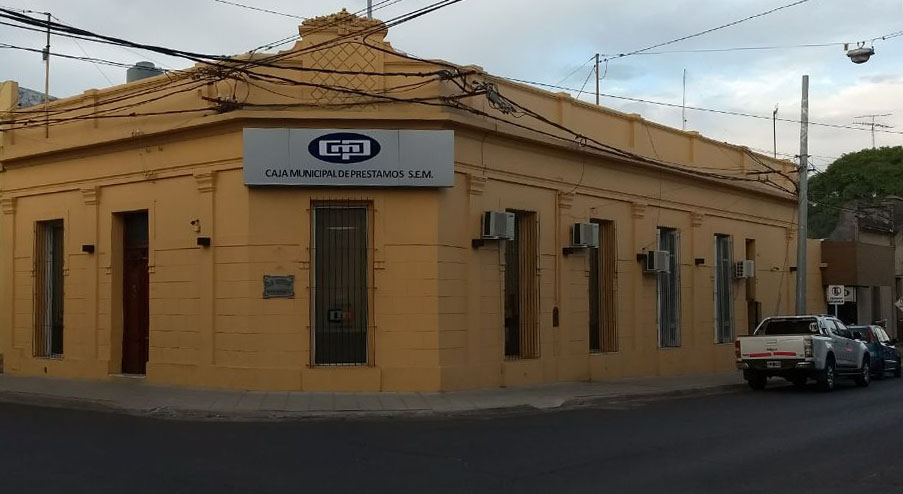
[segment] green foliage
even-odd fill
[[[878,202],[890,195],[903,197],[903,146],[868,149],[844,155],[829,166],[826,171],[810,178],[809,185],[809,197],[810,203],[808,212],[809,234],[810,238],[825,238],[834,230],[840,212],[837,208],[846,206],[850,201],[859,200],[865,203]]]

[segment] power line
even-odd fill
[[[375,95],[366,91],[306,82],[283,78],[272,74],[261,74],[250,71],[244,70],[239,72],[250,77],[256,77],[271,82],[275,81],[304,86],[319,87],[352,95],[373,97],[390,102],[411,102],[415,103],[448,106],[461,109],[487,117],[492,118],[536,132],[572,142],[576,139],[581,146],[588,147],[630,159],[672,169],[683,173],[717,179],[762,183],[767,185],[774,186],[786,192],[783,188],[772,182],[764,182],[758,179],[754,179],[701,171],[682,165],[667,162],[660,159],[653,160],[641,155],[610,146],[578,133],[562,125],[555,123],[536,112],[514,102],[508,98],[499,99],[499,94],[495,93],[496,101],[502,101],[513,109],[515,105],[522,113],[574,136],[574,140],[495,116],[464,104],[452,97],[443,97],[440,103],[431,103],[426,101],[393,97],[385,95]],[[463,0],[446,0],[415,11],[404,16],[400,16],[387,24],[396,25]],[[65,28],[65,32],[73,34],[92,36],[114,43],[126,43],[134,46],[134,43],[109,37],[99,35],[67,26],[55,25],[59,29]],[[476,91],[467,91],[458,97],[470,97],[485,93],[493,100],[488,84],[483,86]],[[157,50],[162,50],[182,56],[186,58],[198,55],[192,53],[158,47],[151,47]],[[57,119],[61,122],[77,119],[97,118],[97,115],[83,115],[79,116]],[[154,100],[147,100],[126,105],[130,107],[140,106]],[[103,110],[106,112],[121,111],[124,107]],[[229,72],[218,75],[214,73],[218,78],[229,77]],[[236,69],[233,67],[225,66],[220,69],[227,71]],[[153,99],[157,100],[170,96],[172,92]],[[209,81],[200,81],[201,86]],[[127,115],[116,115],[117,119]],[[26,16],[31,22],[35,20]],[[183,110],[187,111],[202,111],[200,110]],[[105,115],[110,117],[114,115]]]
[[[592,56],[585,62],[572,71],[556,84],[561,84],[563,83],[583,68],[587,66],[590,62],[594,60],[595,56],[596,55]]]
[[[278,15],[297,19],[304,20],[309,19],[305,17],[295,15],[257,7],[250,6],[238,3],[225,0],[212,0],[215,2],[256,11]]]
[[[608,59],[622,58],[642,53],[661,47],[669,45],[714,32],[723,29],[754,19],[761,17],[808,2],[809,0],[798,0],[798,1],[785,5],[722,25],[692,34],[664,42],[656,44],[640,49],[610,57]]]
[[[300,39],[300,35],[296,34],[268,43],[259,46],[249,51],[248,53],[253,53],[263,49],[272,49],[286,44],[296,40]],[[372,5],[372,11],[376,11],[398,3],[404,0],[382,0]],[[316,32],[331,26],[335,25],[338,21],[320,27],[312,32]],[[369,9],[364,8],[350,14],[356,16],[365,12]]]
[[[648,51],[634,54],[646,56],[676,54],[705,53],[730,52],[741,51],[757,51],[802,48],[819,48],[837,46],[846,46],[852,44],[849,42],[826,42],[824,43],[810,43],[804,44],[782,45],[748,46],[737,47],[715,48],[688,49],[680,50]],[[903,31],[898,31],[868,39],[872,42],[879,40],[887,40],[903,36]],[[617,58],[616,54],[603,54],[603,56]]]
[[[104,65],[122,68],[131,68],[133,64],[119,62],[103,59],[87,56],[78,56],[65,54],[57,52],[53,52],[52,55],[56,57],[91,63],[97,65]],[[36,53],[43,53],[42,49],[26,47],[4,43],[0,43],[0,48],[5,49],[11,49]],[[111,86],[114,83],[110,82]]]

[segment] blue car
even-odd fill
[[[903,367],[903,359],[899,350],[895,349],[896,339],[890,339],[882,327],[875,325],[868,325],[864,326],[847,326],[854,338],[865,343],[870,354],[871,372],[876,379],[882,379],[888,371],[893,373],[894,377],[900,378]]]

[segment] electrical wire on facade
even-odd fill
[[[361,71],[345,71],[299,67],[289,67],[274,65],[271,61],[298,55],[337,45],[346,38],[369,35],[427,14],[464,0],[444,0],[402,15],[367,30],[354,32],[304,49],[275,55],[261,60],[250,60],[238,61],[234,58],[217,55],[204,54],[138,43],[118,38],[102,35],[85,30],[57,23],[52,23],[0,8],[0,16],[38,27],[31,28],[0,22],[0,23],[30,30],[37,30],[49,27],[59,35],[92,41],[136,48],[156,52],[170,56],[185,58],[198,63],[205,63],[217,65],[229,64],[221,68],[228,70],[240,70],[244,66],[266,66],[276,68],[287,68],[304,72],[325,72],[348,75],[378,75],[421,76],[424,74],[399,73],[369,73]],[[326,25],[318,28],[325,29]]]
[[[673,108],[683,108],[690,110],[735,116],[767,120],[771,121],[774,117],[742,112],[715,109],[695,106],[683,106],[678,104],[625,96],[604,93],[600,93],[600,96],[608,98],[655,105]],[[498,76],[493,76],[510,81],[543,87],[576,92],[579,89],[534,81],[510,77]],[[809,125],[816,126],[861,131],[872,132],[870,128],[865,129],[848,125],[833,124],[809,121]],[[783,118],[777,118],[775,121],[799,124],[799,120]],[[876,129],[877,132],[903,135],[903,131],[892,131]]]
[[[521,113],[572,135],[571,139],[495,116],[464,104],[459,100],[480,95],[480,91],[468,90],[465,84],[458,83],[456,79],[462,74],[448,78],[463,88],[465,93],[452,97],[443,97],[437,102],[426,99],[401,98],[354,89],[300,81],[270,74],[263,74],[227,65],[210,67],[207,71],[220,80],[231,74],[225,73],[217,74],[217,70],[237,72],[246,77],[266,82],[305,86],[329,90],[356,96],[373,98],[375,102],[411,103],[447,106],[497,120],[558,139],[574,142],[581,146],[616,155],[626,159],[634,160],[670,169],[674,171],[707,178],[734,181],[762,183],[773,187],[777,184],[753,178],[733,176],[721,173],[705,172],[659,159],[653,160],[597,141],[549,120],[535,111],[520,105],[508,98],[502,98],[502,102],[509,103]],[[198,54],[177,50],[140,44],[95,34],[88,31],[62,26],[66,32],[81,35],[93,36],[117,44],[127,44],[137,48],[152,49],[164,53],[190,58],[210,57],[218,61],[221,57]],[[437,2],[415,12],[398,18],[390,24],[396,25],[452,4],[457,3],[462,0],[448,0],[443,2]],[[121,107],[106,109],[107,114],[145,104],[150,101],[140,101]],[[73,119],[113,117],[113,115],[85,115],[68,118]],[[265,67],[268,65],[255,61],[242,61],[238,63]],[[441,71],[416,74],[421,77],[430,74],[439,75]],[[28,18],[32,22],[46,26],[46,22]],[[298,56],[298,52],[289,52],[279,56]],[[386,29],[385,25],[377,25],[373,31]],[[63,123],[68,119],[63,118],[54,120],[56,124]],[[206,108],[186,111],[209,111],[214,109]],[[330,45],[337,46],[336,40],[331,40]],[[409,57],[429,63],[435,63],[413,57]],[[356,31],[355,36],[361,37],[362,33]],[[139,116],[136,112],[127,116]],[[225,60],[234,63],[234,58]],[[22,122],[10,121],[14,125]],[[276,66],[275,68],[283,69],[286,67]],[[203,86],[210,81],[202,81]],[[168,94],[154,100],[172,95]],[[512,115],[518,112],[509,111]],[[114,116],[120,118],[127,115]],[[366,40],[367,34],[362,36]],[[383,75],[374,73],[370,75]]]

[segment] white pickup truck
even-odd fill
[[[752,336],[740,336],[735,342],[736,363],[751,388],[758,390],[765,388],[768,377],[781,377],[800,387],[805,385],[808,379],[815,379],[822,390],[829,391],[833,389],[837,377],[851,377],[859,386],[868,386],[871,374],[868,349],[863,342],[855,340],[849,330],[837,318],[821,315],[777,316],[767,318],[760,323]]]

